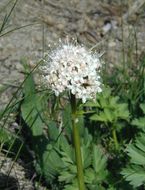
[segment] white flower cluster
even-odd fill
[[[99,74],[99,70],[101,66],[101,63],[99,59],[99,55],[94,53],[94,54],[90,51],[85,48],[84,46],[67,43],[60,43],[59,46],[48,55],[48,60],[45,60],[45,65],[42,66],[41,69],[43,72],[43,80],[45,85],[46,85],[54,91],[56,96],[57,96],[64,91],[67,90],[74,95],[78,99],[82,99],[82,102],[85,103],[87,99],[95,99],[96,97],[96,93],[102,91],[101,86],[100,78]]]

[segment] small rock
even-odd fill
[[[105,23],[102,29],[103,33],[104,34],[105,34],[111,30],[112,28],[112,26],[111,21],[110,23],[109,21]]]

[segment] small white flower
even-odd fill
[[[45,60],[45,65],[40,68],[43,72],[43,80],[45,85],[50,88],[54,91],[56,96],[57,96],[64,91],[68,91],[74,95],[79,99],[82,99],[82,102],[85,103],[87,99],[95,99],[96,95],[96,93],[102,92],[99,71],[101,66],[100,57],[99,55],[88,50],[83,46],[78,44],[77,45],[68,43],[59,43],[58,47],[49,53],[47,60]]]

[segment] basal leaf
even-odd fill
[[[42,135],[43,131],[43,124],[44,126],[42,119],[41,120],[41,115],[43,111],[43,107],[41,106],[44,104],[40,103],[44,100],[42,100],[42,96],[37,96],[36,94],[32,94],[34,95],[27,97],[24,101],[21,106],[21,110],[22,116],[24,120],[27,124],[32,132],[33,136]]]
[[[97,102],[89,101],[87,102],[82,106],[87,107],[100,107],[100,104],[96,101]]]
[[[127,153],[130,158],[130,161],[127,167],[123,169],[121,173],[128,182],[135,188],[145,184],[145,133],[142,133],[141,136],[137,137],[135,143],[132,144],[127,147]]]
[[[76,176],[76,174],[73,174],[67,171],[62,171],[61,173],[60,171],[59,181],[62,182],[68,183],[72,182],[72,181]]]
[[[98,114],[93,114],[90,118],[91,120],[103,122],[107,123],[108,121],[105,114],[103,113],[105,112],[101,112]]]
[[[102,153],[100,148],[94,145],[93,148],[93,167],[96,173],[96,180],[100,181],[101,180],[105,179],[107,174],[106,166],[107,162],[107,158],[102,154],[104,153]]]
[[[140,108],[141,108],[144,114],[145,114],[145,103],[141,104],[140,103]]]
[[[129,182],[132,186],[136,188],[137,187],[142,186],[140,185],[145,184],[145,168],[144,168],[140,166],[135,166],[137,165],[128,167],[121,172],[121,173],[128,182],[129,180]]]
[[[127,152],[130,157],[131,157],[131,161],[133,164],[144,165],[145,163],[145,152],[141,151],[140,149],[133,145],[131,145],[127,148]]]
[[[132,125],[134,125],[138,127],[143,130],[145,130],[145,117],[141,117],[137,119],[135,119],[132,121]]]
[[[113,122],[114,116],[113,118],[113,113],[110,111],[112,110],[110,110],[106,108],[105,107],[104,112],[106,119],[106,121],[111,122]]]
[[[92,184],[93,180],[94,181],[96,173],[95,175],[95,173],[93,169],[91,168],[89,168],[85,170],[84,177],[85,183]]]

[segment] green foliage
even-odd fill
[[[138,187],[142,185],[145,185],[145,133],[142,133],[138,138],[137,136],[135,143],[131,144],[127,146],[127,153],[130,158],[130,163],[128,165],[121,173],[124,177],[134,188]]]
[[[22,115],[22,116],[25,121],[31,128],[32,132],[34,136],[41,135],[42,135],[43,131],[43,123],[41,118],[41,114],[40,114],[43,110],[44,105],[42,104],[45,103],[45,100],[43,96],[37,94],[33,94],[31,95],[25,99],[21,107]]]
[[[117,96],[112,96],[111,93],[111,89],[108,88],[104,89],[102,93],[97,95],[97,99],[96,97],[97,102],[91,105],[88,102],[87,106],[97,107],[96,108],[98,109],[96,114],[95,112],[90,118],[91,120],[103,122],[107,125],[109,123],[115,124],[120,120],[127,120],[129,119],[129,115],[128,106],[126,103],[120,103],[119,101],[119,97]]]
[[[103,188],[102,183],[103,182],[107,181],[107,177],[108,173],[106,168],[107,160],[106,156],[104,156],[102,152],[100,147],[96,146],[92,141],[92,139],[90,135],[89,135],[87,131],[86,133],[83,140],[81,149],[82,153],[84,170],[84,178],[87,189],[90,190],[97,188],[98,186]],[[64,182],[66,184],[65,186],[65,190],[71,190],[72,188],[77,189],[78,189],[77,184],[77,171],[76,167],[74,149],[72,146],[68,145],[66,150],[66,146],[64,147],[65,149],[65,151],[62,146],[61,150],[62,160],[63,160],[65,167],[61,170],[60,174],[59,179],[60,182]],[[86,140],[86,144],[85,142]]]
[[[138,118],[133,119],[132,124],[133,125],[139,127],[137,128],[145,132],[145,103],[141,103],[143,104],[140,104],[140,107],[143,113],[143,116]]]
[[[106,131],[110,132],[106,134],[109,136],[110,140],[109,144],[112,145],[110,135],[112,136],[114,142],[114,146],[116,150],[119,150],[119,144],[117,135],[119,134],[121,136],[119,133],[122,129],[126,126],[125,123],[129,122],[130,114],[128,108],[128,104],[124,103],[121,102],[119,97],[111,95],[111,90],[108,86],[108,88],[104,88],[102,93],[98,94],[97,93],[96,102],[88,102],[84,105],[87,107],[91,107],[92,108],[91,112],[92,111],[90,118],[90,120],[101,124],[99,125],[102,126],[108,130]]]
[[[3,144],[8,145],[12,144],[14,140],[19,139],[19,137],[11,132],[4,128],[0,128],[0,144]]]
[[[4,128],[0,128],[0,143],[3,144],[3,143],[11,141],[11,135],[10,137],[8,133]]]
[[[25,121],[31,129],[32,133],[33,136],[42,135],[43,133],[43,126],[44,126],[41,115],[46,107],[47,103],[45,95],[41,93],[42,94],[36,93],[35,88],[34,79],[33,81],[33,76],[30,72],[29,66],[26,66],[28,65],[24,63],[25,68],[25,72],[28,73],[28,76],[24,84],[23,92],[25,96],[21,106],[21,110],[22,116]]]
[[[131,144],[127,146],[127,150],[126,150],[128,155],[130,159],[130,161],[128,165],[124,170],[123,168],[122,174],[127,181],[129,181],[132,186],[136,188],[137,187],[142,186],[140,185],[145,185],[145,104],[143,103],[139,105],[143,113],[143,116],[138,118],[137,120],[137,118],[132,121],[132,125],[134,125],[138,127],[142,132],[137,138],[136,137],[135,143]]]
[[[103,77],[105,84],[109,85],[112,89],[112,93],[120,97],[121,97],[122,101],[127,102],[129,103],[129,107],[130,113],[134,115],[134,114],[138,113],[138,105],[144,100],[145,96],[145,74],[144,76],[145,70],[145,56],[144,52],[139,58],[136,51],[136,54],[134,58],[134,55],[135,49],[138,49],[137,44],[137,40],[138,42],[136,30],[134,27],[131,32],[131,36],[129,33],[129,39],[128,43],[131,47],[127,49],[122,51],[123,57],[124,58],[120,60],[119,64],[114,64],[114,66],[110,68],[108,68],[108,63],[104,71]],[[124,43],[122,45],[123,49],[124,47]],[[128,52],[125,51],[127,50]]]
[[[32,74],[29,74],[25,82],[23,90],[24,94],[24,99],[21,105],[21,109],[22,117],[27,125],[30,132],[32,143],[32,148],[34,152],[35,158],[35,163],[36,171],[40,174],[45,177],[46,181],[50,184],[52,184],[54,180],[58,179],[57,183],[64,186],[63,189],[68,190],[74,189],[78,189],[77,180],[77,170],[75,158],[75,153],[74,148],[71,143],[72,143],[72,139],[71,135],[72,131],[71,114],[70,106],[68,104],[61,110],[62,114],[62,119],[61,124],[56,120],[55,122],[52,113],[50,117],[50,115],[46,115],[48,105],[47,101],[49,97],[44,93],[39,94],[36,90]],[[85,177],[85,182],[89,190],[94,189],[98,187],[103,188],[102,183],[106,178],[108,173],[106,168],[107,166],[107,158],[103,154],[100,147],[96,146],[93,142],[92,137],[84,126],[84,120],[82,114],[78,113],[78,117],[79,121],[77,124],[80,130],[80,136],[82,136],[81,147],[83,162]],[[25,64],[25,72],[29,73],[29,67]],[[55,112],[54,117],[57,118]],[[46,116],[48,117],[46,120]]]

